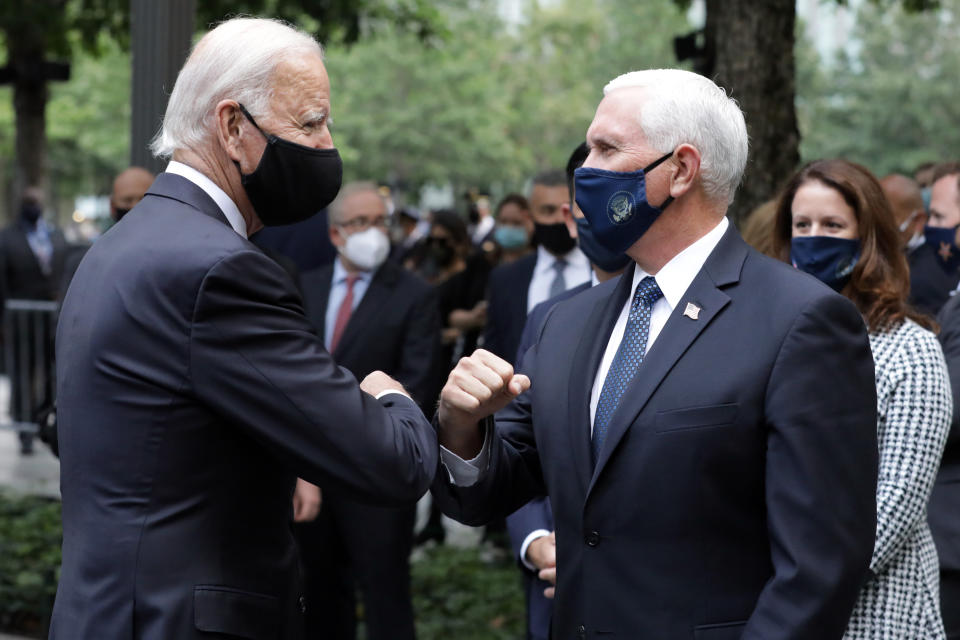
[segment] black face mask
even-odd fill
[[[444,268],[450,265],[454,258],[454,250],[446,241],[433,238],[429,238],[427,243],[428,255],[438,267]]]
[[[542,245],[551,253],[558,256],[564,255],[570,252],[576,245],[576,240],[570,236],[568,229],[564,223],[546,224],[535,223],[535,227],[534,238],[537,243]]]
[[[115,221],[118,221],[124,217],[131,210],[127,208],[118,208],[114,207],[114,215]]]
[[[32,226],[36,224],[42,214],[42,208],[37,204],[33,202],[25,202],[21,205],[20,214],[22,219]]]
[[[241,174],[242,184],[261,222],[266,226],[276,226],[292,224],[309,218],[332,202],[340,189],[342,176],[342,163],[337,149],[316,149],[295,143],[264,132],[242,104],[239,109],[267,140],[267,145],[255,170],[250,174]]]

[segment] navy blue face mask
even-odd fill
[[[575,221],[577,226],[579,247],[589,261],[603,271],[610,273],[619,271],[627,266],[632,259],[624,253],[615,253],[610,251],[597,241],[594,235],[593,230],[586,218],[576,218]]]
[[[801,236],[792,238],[791,245],[791,261],[796,268],[814,276],[838,292],[848,283],[854,268],[860,256],[860,240],[828,236]]]
[[[945,228],[926,226],[924,232],[926,243],[931,245],[939,258],[938,262],[945,271],[951,274],[955,273],[960,266],[960,248],[957,247],[956,242],[957,227],[949,227]]]
[[[575,199],[588,221],[594,237],[598,244],[614,254],[622,254],[644,234],[674,198],[668,197],[658,208],[647,201],[645,174],[658,166],[673,155],[671,151],[644,168],[633,172],[617,172],[585,167],[575,169]]]

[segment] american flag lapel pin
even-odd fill
[[[697,320],[698,319],[701,308],[691,302],[688,302],[683,313],[683,315],[693,320]]]

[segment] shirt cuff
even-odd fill
[[[411,396],[405,392],[398,390],[393,389],[389,389],[379,393],[375,397],[376,400],[379,400],[385,396],[392,394],[396,394],[401,395],[407,398],[412,400]]]
[[[526,553],[529,546],[533,541],[544,536],[548,536],[550,532],[544,529],[538,529],[531,532],[524,540],[520,548],[519,554],[521,563],[532,572],[536,573],[540,570],[527,560]]]
[[[468,487],[477,483],[486,470],[489,463],[491,433],[493,426],[493,418],[484,419],[485,426],[483,446],[477,456],[470,460],[464,460],[451,451],[441,445],[440,450],[441,460],[447,471],[450,483],[458,487]]]

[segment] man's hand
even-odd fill
[[[482,446],[482,436],[478,427],[478,422],[506,406],[511,400],[530,388],[530,380],[523,374],[514,374],[513,367],[507,362],[486,350],[478,349],[469,357],[462,358],[451,373],[441,393],[438,413],[440,429],[440,443],[461,458],[469,460],[478,454]]]
[[[533,540],[528,546],[526,552],[526,559],[539,570],[538,577],[542,580],[549,582],[552,586],[544,590],[545,597],[554,598],[556,579],[556,544],[555,531],[549,534]]]
[[[314,520],[319,513],[322,500],[321,492],[320,488],[298,477],[293,498],[294,522],[308,522]]]
[[[374,371],[367,375],[360,384],[361,390],[375,397],[386,391],[397,391],[410,398],[409,394],[400,383],[381,371]]]

